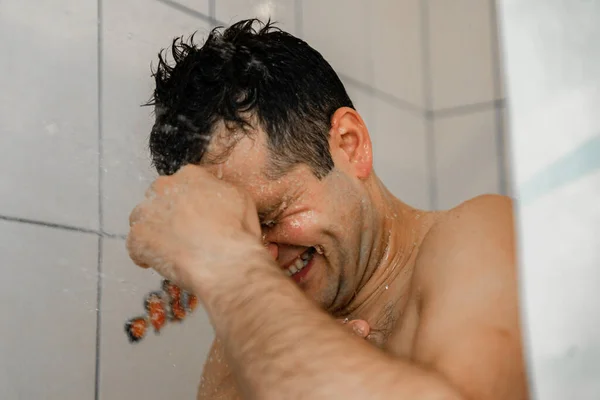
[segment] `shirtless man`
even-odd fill
[[[268,25],[256,28],[256,21],[243,21],[223,31],[214,31],[202,47],[180,40],[173,43],[174,64],[160,57],[153,103],[157,119],[149,140],[154,163],[161,174],[130,218],[131,228],[127,243],[131,258],[140,266],[152,268],[198,295],[209,316],[217,337],[205,368],[199,399],[415,399],[524,399],[528,398],[520,334],[511,200],[495,195],[478,196],[449,211],[427,212],[411,207],[392,195],[374,173],[370,135],[339,79],[324,59],[305,43]],[[363,330],[356,336],[337,321],[348,319]]]

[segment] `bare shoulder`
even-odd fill
[[[507,224],[512,226],[513,218],[513,202],[511,198],[506,196],[489,194],[487,195],[481,195],[464,202],[447,212],[447,219],[440,222],[451,223],[462,218],[466,224],[472,225],[478,222],[486,222],[500,224]]]
[[[420,248],[416,263],[414,281],[419,289],[419,324],[412,354],[416,360],[439,371],[470,398],[493,399],[524,399],[527,395],[521,347],[512,201],[504,196],[485,195],[472,199],[453,209],[440,213],[427,234]]]
[[[514,230],[513,201],[509,197],[497,195],[482,195],[464,202],[452,209],[440,213],[424,239],[418,255],[417,264],[420,277],[427,282],[429,273],[439,274],[444,269],[457,257],[470,257],[475,259],[479,257],[507,257],[505,265],[514,265]],[[486,268],[480,263],[475,263],[474,268]]]
[[[443,212],[441,216],[432,227],[430,231],[434,235],[428,235],[429,238],[439,239],[440,232],[446,234],[453,230],[464,230],[468,233],[474,229],[487,227],[491,224],[496,225],[510,225],[512,228],[513,216],[513,200],[506,196],[496,195],[481,195],[464,202],[452,209]]]

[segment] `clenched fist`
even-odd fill
[[[200,166],[188,165],[172,176],[159,177],[148,190],[145,200],[134,209],[130,216],[130,230],[127,240],[127,247],[131,258],[138,266],[154,269],[160,274],[202,297],[204,291],[234,275],[254,257],[264,261],[265,267],[269,267],[269,256],[260,241],[260,227],[255,206],[251,198],[239,189],[217,178]]]

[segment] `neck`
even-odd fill
[[[424,236],[431,225],[433,213],[422,211],[409,206],[393,196],[376,177],[374,177],[371,190],[374,207],[367,217],[378,222],[373,225],[373,231],[368,239],[371,251],[362,260],[364,275],[358,283],[356,294],[340,314],[351,319],[362,319],[368,321],[372,331],[379,332],[384,336],[388,335],[403,312],[407,302],[410,291],[416,255]]]

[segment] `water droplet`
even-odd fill
[[[385,289],[388,290],[389,288],[388,284],[387,286],[386,284]]]
[[[45,129],[47,133],[49,136],[53,136],[57,133],[59,132],[59,128],[56,122],[51,122],[45,125]]]

